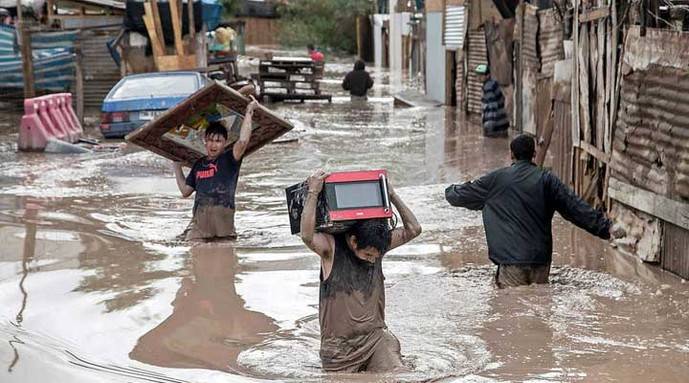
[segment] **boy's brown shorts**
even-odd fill
[[[235,210],[231,208],[217,205],[198,206],[196,211],[185,233],[185,239],[190,241],[197,240],[207,240],[224,238],[229,239],[235,239],[237,236],[234,224],[234,218]]]

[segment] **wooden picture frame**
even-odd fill
[[[201,137],[203,128],[194,128],[187,125],[189,121],[204,119],[211,111],[219,109],[231,112],[235,115],[243,118],[247,106],[252,100],[234,90],[218,82],[213,82],[175,106],[169,109],[155,119],[127,135],[126,141],[144,148],[171,160],[183,163],[188,166],[192,166],[198,159],[205,157],[204,149],[174,132],[183,126],[187,129],[194,129]],[[294,128],[293,125],[260,104],[255,110],[253,116],[253,127],[250,142],[245,152],[245,156],[250,154]],[[239,124],[228,127],[228,141],[232,143],[238,139]],[[228,151],[232,148],[230,144]]]

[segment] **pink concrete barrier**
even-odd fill
[[[62,93],[64,113],[69,119],[72,123],[72,128],[74,132],[80,136],[83,134],[83,129],[74,109],[72,105],[72,93]]]
[[[49,138],[51,137],[42,123],[38,115],[38,104],[41,102],[34,99],[24,99],[24,106],[25,112],[21,121],[18,145],[18,149],[25,151],[43,151]]]
[[[62,140],[68,140],[68,134],[55,124],[50,117],[50,113],[48,107],[49,103],[47,99],[43,98],[36,98],[35,101],[38,106],[38,116],[40,120],[43,125],[44,129],[49,136],[55,137]]]
[[[53,96],[56,103],[56,110],[60,115],[65,124],[65,128],[67,129],[69,138],[69,142],[75,142],[78,140],[79,134],[75,126],[74,121],[72,121],[71,116],[66,108],[66,104],[64,94],[60,93]]]
[[[49,139],[56,139],[72,143],[77,142],[83,132],[82,128],[71,105],[71,93],[60,93],[47,95],[31,99],[25,99],[24,104],[25,112],[21,122],[18,146],[20,150],[35,151],[44,150]]]
[[[73,137],[70,125],[63,115],[59,105],[59,99],[54,95],[47,96],[43,96],[47,98],[48,106],[48,117],[50,118],[54,125],[58,126],[59,129],[67,134],[65,141],[70,142],[74,142],[74,137]]]

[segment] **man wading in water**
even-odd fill
[[[184,176],[181,163],[175,161],[174,168],[177,184],[182,196],[186,198],[196,191],[192,220],[186,231],[185,238],[189,240],[206,240],[218,238],[237,238],[234,222],[235,206],[235,194],[242,158],[250,140],[252,127],[252,115],[258,103],[255,99],[248,105],[242,123],[239,138],[229,151],[228,147],[231,143],[227,143],[228,131],[220,122],[211,122],[205,131],[204,140],[207,156],[196,161],[187,177]]]
[[[401,359],[399,340],[387,329],[385,322],[385,295],[382,259],[386,252],[410,241],[421,233],[421,228],[414,215],[396,194],[392,186],[388,185],[390,199],[397,209],[403,223],[403,228],[390,229],[385,219],[372,219],[359,221],[348,233],[333,235],[322,233],[315,233],[316,211],[318,196],[322,189],[326,174],[319,170],[308,179],[308,193],[301,218],[301,236],[304,243],[321,257],[320,293],[319,298],[319,316],[321,332],[321,343],[320,356],[324,370],[332,372],[383,372],[404,369]]]
[[[532,162],[535,152],[535,146],[533,138],[527,135],[519,135],[510,143],[511,155],[514,162],[511,166],[494,171],[474,181],[448,187],[445,192],[446,199],[451,205],[476,210],[482,210],[490,260],[499,266],[494,280],[499,288],[548,282],[552,256],[552,242],[551,223],[555,210],[567,220],[591,233],[604,239],[609,239],[611,222],[600,212],[588,205],[554,175],[538,167]]]

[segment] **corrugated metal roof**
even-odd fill
[[[463,47],[464,37],[466,28],[465,13],[465,7],[461,6],[447,5],[445,10],[444,31],[443,37],[446,48],[451,50],[454,49],[461,50]]]

